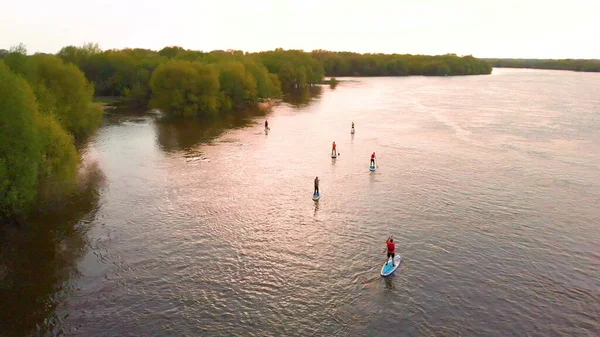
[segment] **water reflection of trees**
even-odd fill
[[[283,101],[291,105],[296,108],[302,108],[308,106],[311,100],[320,97],[322,93],[322,86],[313,86],[308,88],[302,89],[290,90],[286,92],[284,96]]]
[[[172,118],[164,116],[157,117],[154,124],[156,129],[156,139],[159,146],[164,152],[171,152],[191,149],[200,144],[208,144],[228,129],[235,128],[244,127],[252,123],[253,118],[259,116],[264,116],[264,112],[254,109],[247,110],[226,114],[213,118]],[[284,95],[283,101],[297,108],[301,108],[307,106],[311,100],[320,96],[322,92],[322,86],[314,86],[307,89],[291,90]]]
[[[255,110],[246,110],[246,111],[228,114],[212,119],[205,119],[187,118],[187,119],[163,117],[157,118],[155,124],[158,144],[163,151],[170,152],[184,150],[192,148],[197,145],[209,143],[223,133],[227,129],[243,127],[251,123],[253,117],[264,115],[262,112]]]
[[[87,223],[94,218],[99,199],[99,189],[104,181],[104,176],[97,165],[91,165],[83,169],[78,187],[70,194],[61,198],[58,202],[44,203],[39,206],[36,213],[29,218],[26,224],[18,228],[6,226],[0,229],[0,329],[2,336],[34,336],[61,335],[60,330],[64,317],[57,317],[56,309],[68,294],[73,280],[78,274],[76,267],[77,261],[85,254]]]

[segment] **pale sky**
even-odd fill
[[[270,50],[275,48],[312,50],[319,49],[339,51],[426,54],[455,53],[459,55],[471,54],[477,57],[556,58],[600,58],[600,0],[362,0],[304,0],[300,1],[268,0],[143,0],[24,0],[20,1],[5,1],[0,7],[0,49],[6,49],[21,42],[26,45],[29,53],[39,52],[56,53],[64,46],[96,41],[102,49],[135,47],[158,50],[166,46],[176,45],[195,50],[234,49],[248,51]]]

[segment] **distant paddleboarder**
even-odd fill
[[[332,155],[333,157],[337,156],[336,144],[335,141],[333,141],[332,146]]]

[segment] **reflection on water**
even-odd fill
[[[384,278],[385,282],[385,285],[386,289],[390,289],[391,290],[395,289],[393,275],[392,276]],[[398,270],[395,272],[397,273],[400,271]]]
[[[113,125],[117,125],[125,123],[140,123],[144,121],[149,113],[147,109],[141,109],[137,108],[135,109],[122,107],[118,107],[115,109],[110,109],[105,111],[105,117],[102,123],[102,127]],[[155,110],[151,110],[150,114],[156,115],[159,113]]]
[[[249,109],[243,111],[227,114],[211,119],[186,119],[170,118],[158,115],[154,124],[156,128],[156,139],[161,149],[166,152],[175,152],[183,150],[189,150],[200,144],[206,144],[211,142],[225,131],[231,129],[245,127],[252,123],[254,118],[258,116],[263,116],[264,112],[254,109]],[[307,89],[293,90],[288,91],[284,96],[283,102],[287,103],[296,108],[307,107],[312,100],[318,98],[322,92],[322,86],[315,86]],[[131,116],[128,115],[124,120],[131,121]],[[264,130],[265,136],[269,136],[269,130]]]
[[[161,149],[166,152],[173,152],[191,149],[197,145],[209,143],[220,135],[226,130],[244,127],[252,123],[252,118],[264,115],[264,112],[256,110],[248,110],[240,112],[226,114],[213,119],[190,119],[170,118],[161,116],[156,118],[155,124],[156,130],[156,139]]]
[[[61,201],[61,208],[54,205],[40,206],[24,228],[0,228],[0,237],[2,244],[0,248],[0,336],[32,336],[61,335],[60,328],[65,317],[58,317],[55,310],[63,301],[71,289],[70,283],[78,278],[77,262],[86,251],[87,245],[86,231],[98,205],[99,195],[98,191],[103,181],[103,176],[98,166],[93,164],[84,167],[80,175],[79,188]]]
[[[307,88],[291,90],[287,91],[284,95],[283,101],[291,105],[295,108],[303,108],[309,105],[313,99],[317,99],[321,96],[323,87],[318,85]]]
[[[199,144],[208,143],[220,135],[226,128],[233,127],[242,126],[248,123],[248,120],[243,117],[232,115],[227,115],[222,118],[214,120],[188,119],[157,118],[155,125],[156,129],[156,139],[161,149],[166,152],[171,152],[190,149]]]

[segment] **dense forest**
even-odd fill
[[[79,158],[76,145],[84,140],[100,125],[102,117],[102,105],[93,102],[94,97],[112,97],[127,105],[160,109],[168,116],[209,118],[236,112],[270,98],[276,98],[293,89],[305,89],[322,82],[325,76],[395,76],[424,75],[435,76],[489,74],[492,68],[486,62],[470,56],[461,57],[451,54],[443,56],[363,54],[317,50],[312,52],[279,49],[255,53],[247,53],[235,50],[203,52],[172,46],[156,51],[144,49],[101,50],[97,44],[88,43],[80,47],[68,46],[63,48],[55,55],[38,53],[30,56],[22,44],[0,52],[0,219],[12,219],[25,216],[40,198],[56,199],[58,191],[67,191],[76,184],[76,175]]]
[[[596,59],[517,59],[483,59],[495,67],[520,68],[566,70],[588,72],[600,72],[600,60]]]

